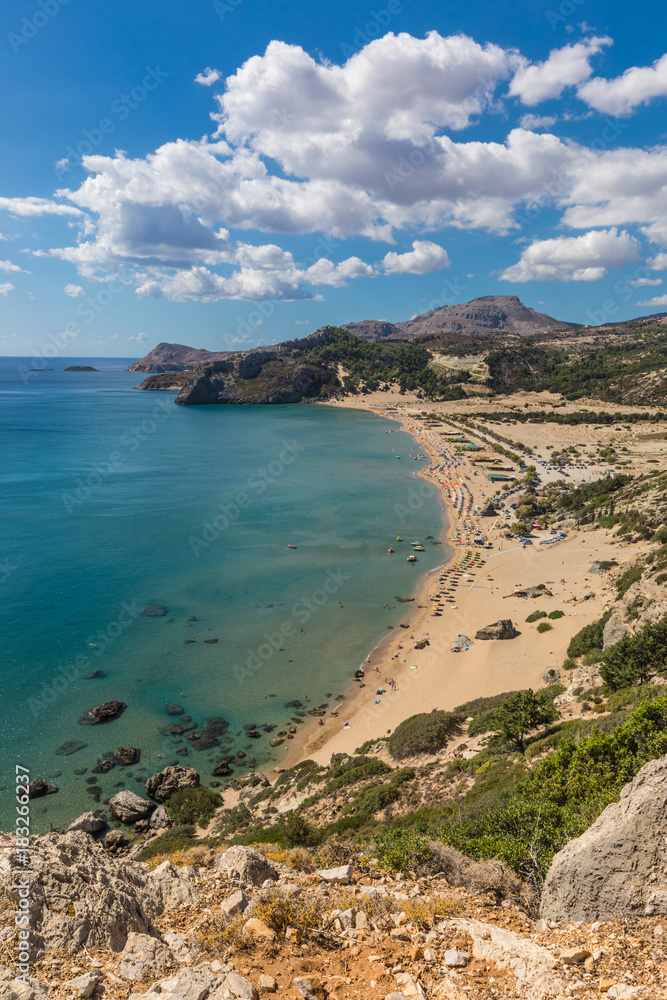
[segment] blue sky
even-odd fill
[[[163,339],[211,349],[237,349],[306,334],[325,324],[372,318],[398,321],[440,305],[488,294],[517,294],[527,304],[562,319],[595,324],[667,310],[667,14],[656,2],[629,12],[627,4],[597,0],[533,0],[508,4],[414,0],[277,5],[259,0],[200,0],[190,3],[5,0],[1,12],[0,207],[0,354],[60,354],[64,356],[141,356]]]

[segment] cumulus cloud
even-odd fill
[[[84,294],[84,290],[82,286],[75,284],[67,284],[63,289],[66,295],[70,297],[77,297]]]
[[[612,44],[612,38],[594,36],[583,41],[553,50],[545,62],[531,64],[525,59],[517,70],[510,84],[509,95],[518,97],[523,104],[531,106],[547,99],[559,97],[567,86],[575,86],[587,80],[592,74],[591,57],[599,52],[604,46]]]
[[[646,300],[637,303],[638,306],[643,307],[656,307],[667,306],[667,294],[665,295],[659,296]]]
[[[80,210],[72,205],[63,204],[47,199],[31,196],[29,197],[0,197],[0,210],[4,210],[16,216],[34,217],[47,214],[62,215],[81,215]]]
[[[533,280],[593,281],[605,278],[608,269],[639,260],[639,242],[625,231],[619,233],[616,227],[608,230],[592,231],[576,237],[560,237],[534,242],[522,252],[519,262],[500,273],[500,280],[522,283]]]
[[[385,272],[389,274],[396,273],[422,274],[434,272],[450,266],[450,261],[446,250],[437,244],[429,241],[414,241],[412,244],[413,250],[402,254],[390,252],[385,255],[383,262]]]
[[[26,271],[19,266],[7,260],[4,261],[0,260],[0,271],[11,273],[31,273]]]
[[[639,278],[634,280],[630,280],[628,284],[634,287],[638,287],[659,286],[663,283],[662,279]]]
[[[648,267],[652,270],[667,270],[667,253],[663,252],[658,254],[653,258],[649,259],[647,262]]]
[[[0,296],[5,297],[13,290],[15,286],[9,282],[0,283]]]
[[[204,71],[198,74],[194,79],[195,82],[204,86],[210,87],[221,78],[222,74],[219,70],[207,67]]]
[[[147,333],[141,332],[136,335],[127,337],[127,341],[135,341],[139,343],[144,342],[147,338]]]
[[[628,69],[620,76],[613,79],[595,78],[579,86],[577,95],[591,107],[603,113],[615,115],[628,115],[638,106],[647,103],[653,98],[667,96],[667,53],[649,67],[633,67]]]

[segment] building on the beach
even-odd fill
[[[497,482],[501,482],[514,481],[516,477],[512,476],[508,476],[507,474],[498,472],[488,472],[488,479],[493,483]]]

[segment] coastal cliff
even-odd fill
[[[326,398],[341,386],[335,374],[322,365],[304,362],[300,357],[274,352],[257,352],[225,361],[219,361],[200,370],[185,379],[175,402],[182,405],[221,404],[265,404],[298,403],[306,399]]]

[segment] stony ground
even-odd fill
[[[150,934],[132,932],[122,952],[95,945],[95,933],[104,931],[104,912],[97,915],[100,925],[77,951],[62,945],[33,962],[31,987],[12,982],[10,971],[0,971],[0,997],[7,1000],[64,1000],[79,997],[137,1000],[140,996],[170,1000],[249,1000],[275,993],[294,1000],[378,1000],[423,997],[436,1000],[494,1000],[498,998],[598,998],[667,1000],[667,918],[615,919],[605,922],[545,925],[502,895],[501,878],[497,893],[452,886],[436,874],[418,879],[414,873],[393,877],[372,869],[363,861],[321,873],[302,870],[311,866],[303,849],[283,853],[273,862],[249,848],[232,848],[220,855],[202,847],[193,849],[184,857],[174,856],[179,880],[187,880],[198,900],[179,907],[168,905],[153,923]],[[0,936],[6,962],[9,966],[14,931],[5,911]],[[150,875],[149,867],[132,863],[128,869]],[[50,915],[44,910],[38,919],[46,926]],[[73,940],[77,933],[77,916],[73,916]],[[123,870],[124,860],[109,861]]]

